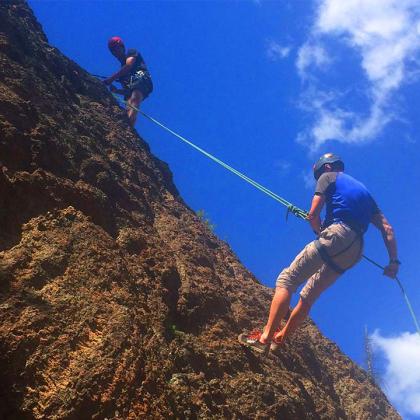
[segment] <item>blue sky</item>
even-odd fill
[[[109,36],[120,35],[129,47],[137,48],[143,55],[152,74],[155,90],[143,105],[143,110],[254,179],[303,208],[308,208],[312,195],[311,166],[319,155],[328,151],[336,152],[344,157],[347,172],[365,183],[396,230],[402,262],[401,277],[417,314],[420,310],[418,241],[420,237],[419,156],[420,12],[415,0],[311,0],[273,2],[265,1],[29,1],[51,43],[90,72],[109,76],[119,65],[106,49]],[[308,226],[291,216],[286,224],[283,207],[145,120],[140,119],[136,127],[157,156],[169,163],[177,186],[188,205],[195,210],[203,209],[216,227],[217,235],[228,242],[244,264],[266,285],[273,287],[278,274],[313,236]],[[406,418],[420,418],[420,343],[414,335],[414,326],[397,286],[368,263],[361,262],[321,297],[311,315],[323,333],[337,343],[343,351],[361,365],[364,359],[363,338],[365,324],[374,335],[378,365],[389,396]],[[379,233],[372,227],[366,236],[366,254],[385,264],[387,255]],[[406,367],[407,353],[416,355]]]

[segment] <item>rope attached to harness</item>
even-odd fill
[[[287,208],[286,217],[286,221],[290,212],[300,219],[306,219],[308,214],[307,212],[293,205],[293,204],[247,176],[211,154],[193,143],[152,117],[148,115],[139,109],[133,106],[126,101],[121,100],[119,96],[113,93],[112,95],[116,98],[118,102],[125,104],[128,107],[135,110],[155,124],[179,139],[207,157],[221,166],[239,177],[256,188],[281,204]],[[397,283],[404,297],[406,303],[414,322],[418,334],[420,335],[420,326],[407,294],[404,289],[400,280],[396,277]],[[386,268],[363,254],[363,258],[372,264],[383,270]],[[339,272],[343,270],[337,266],[332,268]],[[322,245],[320,248],[322,253]]]

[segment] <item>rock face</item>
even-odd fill
[[[264,359],[241,347],[235,339],[240,331],[263,325],[272,293],[242,266],[227,244],[219,240],[180,198],[167,165],[151,155],[147,145],[129,126],[124,112],[100,83],[50,45],[26,2],[4,2],[0,2],[0,413],[0,419],[179,418],[376,419],[400,418],[379,389],[369,381],[368,375],[349,360],[308,321],[284,349],[282,356]]]

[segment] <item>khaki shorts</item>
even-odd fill
[[[282,271],[277,279],[276,287],[285,288],[294,293],[300,285],[308,279],[307,283],[301,291],[300,295],[308,304],[312,305],[321,294],[325,290],[342,274],[334,270],[324,262],[315,246],[315,240],[306,246],[297,256],[290,266]],[[341,223],[336,223],[331,225],[322,231],[319,237],[319,241],[335,264],[343,270],[347,270],[353,266],[361,259],[363,251],[363,238],[349,227]]]

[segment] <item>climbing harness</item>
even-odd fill
[[[314,245],[325,264],[327,265],[337,273],[341,275],[342,274],[346,271],[346,270],[340,267],[333,261],[332,256],[329,255],[325,247],[321,244],[319,240],[318,239],[314,241]]]
[[[290,212],[300,219],[306,219],[308,214],[307,212],[295,206],[288,201],[257,182],[206,151],[185,138],[160,122],[127,102],[114,93],[112,94],[118,102],[138,112],[146,118],[158,126],[190,146],[227,170],[231,172],[281,204],[287,208],[286,221]],[[420,327],[412,306],[400,280],[397,277],[395,278],[404,298],[414,322],[418,334],[420,335]],[[380,269],[384,270],[386,268],[363,254],[363,258]],[[338,270],[342,271],[341,268],[337,267]],[[103,78],[103,76],[95,76],[98,77]]]
[[[125,85],[128,89],[132,89],[138,85],[139,81],[140,81],[144,79],[150,80],[150,75],[145,71],[140,69],[130,76],[128,80],[124,83]],[[92,76],[103,79],[107,79],[107,77],[99,75],[93,74],[92,75]],[[116,97],[117,100],[119,100],[119,97]],[[131,106],[129,105],[127,104],[127,106]]]
[[[145,71],[141,70],[138,70],[137,72],[130,76],[129,80],[127,81],[126,85],[128,89],[132,89],[143,79],[150,79],[150,78]]]
[[[347,251],[354,245],[357,240],[360,240],[361,244],[361,249],[363,249],[364,239],[362,234],[356,233],[354,240],[348,245],[344,248],[338,252],[332,255],[328,254],[327,250],[321,243],[318,239],[313,242],[322,259],[326,264],[336,272],[342,274],[347,270],[340,267],[334,262],[333,258],[337,257],[343,254]],[[356,230],[351,227],[352,226],[346,225],[351,228],[352,228],[354,232],[358,232]]]

